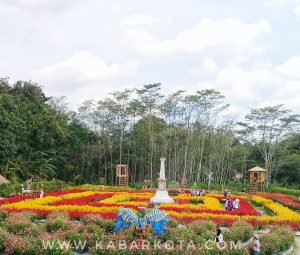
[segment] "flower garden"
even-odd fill
[[[149,202],[154,193],[149,191],[121,190],[87,190],[79,188],[54,192],[46,193],[44,198],[35,198],[31,196],[17,196],[0,200],[1,217],[3,221],[0,230],[0,249],[8,254],[68,254],[75,248],[61,249],[57,247],[56,253],[52,251],[40,253],[42,245],[37,241],[39,236],[46,240],[72,240],[76,239],[85,240],[89,243],[83,250],[95,254],[118,254],[115,249],[97,249],[88,242],[96,239],[107,240],[111,239],[128,241],[132,239],[132,228],[118,234],[112,232],[118,211],[123,208],[129,208],[137,213],[140,207],[152,208],[153,204]],[[269,243],[273,237],[280,245],[283,231],[286,239],[279,249],[275,244],[274,249],[281,250],[292,244],[294,236],[290,233],[299,229],[300,223],[300,215],[297,211],[299,204],[288,195],[263,193],[255,195],[233,195],[233,198],[240,198],[240,208],[233,211],[224,211],[223,194],[211,193],[204,196],[194,196],[184,193],[173,197],[175,204],[161,204],[160,209],[170,217],[167,234],[163,237],[151,236],[150,241],[159,238],[164,240],[175,239],[193,240],[202,245],[207,238],[212,238],[217,226],[227,227],[232,230],[224,233],[226,239],[236,241],[241,238],[245,241],[251,238],[254,229],[271,229],[271,233],[262,237],[262,242]],[[159,254],[158,252],[129,249],[120,254]],[[227,254],[249,254],[249,248],[244,248]],[[196,254],[218,254],[215,249],[201,252],[198,249]],[[173,253],[168,249],[169,254],[186,254],[181,251],[172,250]],[[36,222],[37,219],[47,219],[44,223]],[[28,242],[27,238],[33,238],[33,241]],[[261,254],[277,254],[266,252]],[[185,228],[179,229],[179,225]]]

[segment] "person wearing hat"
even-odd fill
[[[235,210],[240,208],[240,205],[239,200],[237,197],[233,202],[233,209]]]
[[[259,236],[256,234],[254,234],[253,237],[253,255],[260,255],[260,245]]]

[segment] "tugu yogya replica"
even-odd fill
[[[161,211],[156,209],[154,209],[149,212],[148,213],[142,210],[139,211],[136,215],[132,210],[127,208],[124,208],[119,210],[116,224],[114,228],[114,232],[119,232],[126,228],[129,228],[133,226],[140,229],[144,229],[146,225],[151,225],[154,231],[155,236],[156,235],[161,235],[165,233],[166,231],[166,226],[168,219],[168,215]]]

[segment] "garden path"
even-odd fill
[[[296,251],[295,255],[300,255],[300,236],[296,236],[296,244],[297,248],[296,246]]]

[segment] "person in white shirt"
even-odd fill
[[[234,211],[235,209],[239,209],[240,207],[239,199],[235,199],[233,202],[233,207]]]
[[[225,245],[222,233],[221,234],[221,230],[219,227],[217,230],[216,238],[215,238],[217,246],[218,247],[220,248],[224,246]]]
[[[254,234],[253,237],[253,255],[260,255],[260,245],[259,236],[256,234]]]
[[[41,198],[44,198],[44,192],[41,188],[40,193],[39,197]]]

